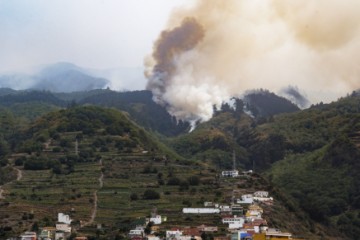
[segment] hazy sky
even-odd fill
[[[0,0],[0,72],[17,70],[28,66],[32,66],[63,61],[71,62],[83,67],[94,68],[133,67],[139,67],[143,65],[144,56],[151,53],[152,46],[160,31],[165,27],[168,18],[173,8],[184,4],[188,0]]]

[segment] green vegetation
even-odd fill
[[[151,93],[146,91],[120,93],[107,90],[99,90],[93,92],[53,95],[47,92],[17,93],[5,91],[4,100],[0,107],[0,182],[7,200],[0,200],[0,236],[53,223],[57,212],[64,211],[84,225],[79,231],[93,236],[100,233],[95,230],[96,223],[103,223],[102,236],[115,236],[133,227],[156,207],[161,214],[168,216],[169,222],[164,226],[197,224],[199,216],[186,216],[180,213],[183,207],[200,207],[205,200],[228,203],[234,186],[241,193],[245,193],[245,189],[268,190],[279,202],[265,210],[267,214],[271,214],[272,225],[303,234],[307,233],[312,236],[337,236],[355,239],[360,233],[360,124],[360,97],[355,93],[332,104],[319,104],[301,112],[290,103],[267,92],[248,96],[247,103],[235,98],[233,107],[227,102],[219,109],[215,109],[214,117],[210,121],[198,124],[194,131],[185,133],[189,128],[188,123],[178,122],[161,107],[151,101]],[[251,169],[265,175],[267,180],[255,174],[252,179],[221,179],[218,174],[221,170],[232,168],[234,151],[238,170]],[[203,223],[212,224],[220,220],[215,216],[201,218]],[[89,221],[96,201],[98,207],[94,222]],[[244,108],[251,109],[256,113],[254,118],[244,113]],[[268,102],[275,103],[279,106],[267,109]],[[17,182],[20,170],[22,178]]]

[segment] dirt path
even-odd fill
[[[23,175],[22,170],[21,170],[17,168],[15,168],[17,172],[17,177],[16,181],[20,181],[22,179]]]
[[[98,190],[102,188],[103,186],[103,181],[104,175],[102,171],[101,174],[99,178],[98,177],[99,185],[99,189],[94,192],[93,196],[93,200],[94,204],[90,218],[90,220],[82,225],[83,227],[86,226],[91,225],[94,221],[96,217],[97,212],[98,200],[98,195],[97,197]],[[100,160],[98,164],[102,166],[102,160]]]
[[[2,186],[0,186],[0,199],[5,199],[3,195],[4,189],[3,191]]]
[[[21,170],[17,168],[13,167],[17,172],[17,176],[16,181],[20,181],[22,178],[23,177],[22,170]],[[5,196],[3,195],[4,191],[3,186],[0,186],[0,199],[5,199]],[[10,184],[15,181],[11,181],[12,182],[5,183],[7,184],[5,185]]]

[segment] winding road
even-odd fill
[[[84,223],[82,226],[84,227],[85,226],[91,225],[94,221],[96,217],[98,204],[98,195],[97,197],[98,190],[102,188],[103,186],[103,181],[104,175],[102,171],[101,174],[99,178],[98,177],[99,185],[99,189],[95,191],[93,195],[94,201],[94,205],[92,211],[91,216],[89,221]],[[99,163],[102,167],[102,160],[100,160]]]

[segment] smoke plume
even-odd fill
[[[281,90],[281,94],[285,95],[286,99],[287,98],[297,105],[301,108],[305,108],[309,106],[310,104],[309,100],[303,95],[297,87],[291,86],[289,86]]]
[[[286,86],[296,86],[309,94],[310,102],[335,100],[340,96],[360,87],[360,69],[358,65],[360,58],[360,0],[293,0],[289,1],[273,0],[198,0],[189,8],[177,9],[170,18],[167,29],[161,33],[154,45],[153,53],[146,61],[147,88],[153,91],[155,101],[166,105],[170,113],[181,119],[192,120],[208,120],[212,115],[213,105],[218,105],[234,96],[240,96],[246,89],[263,88],[276,92]]]

